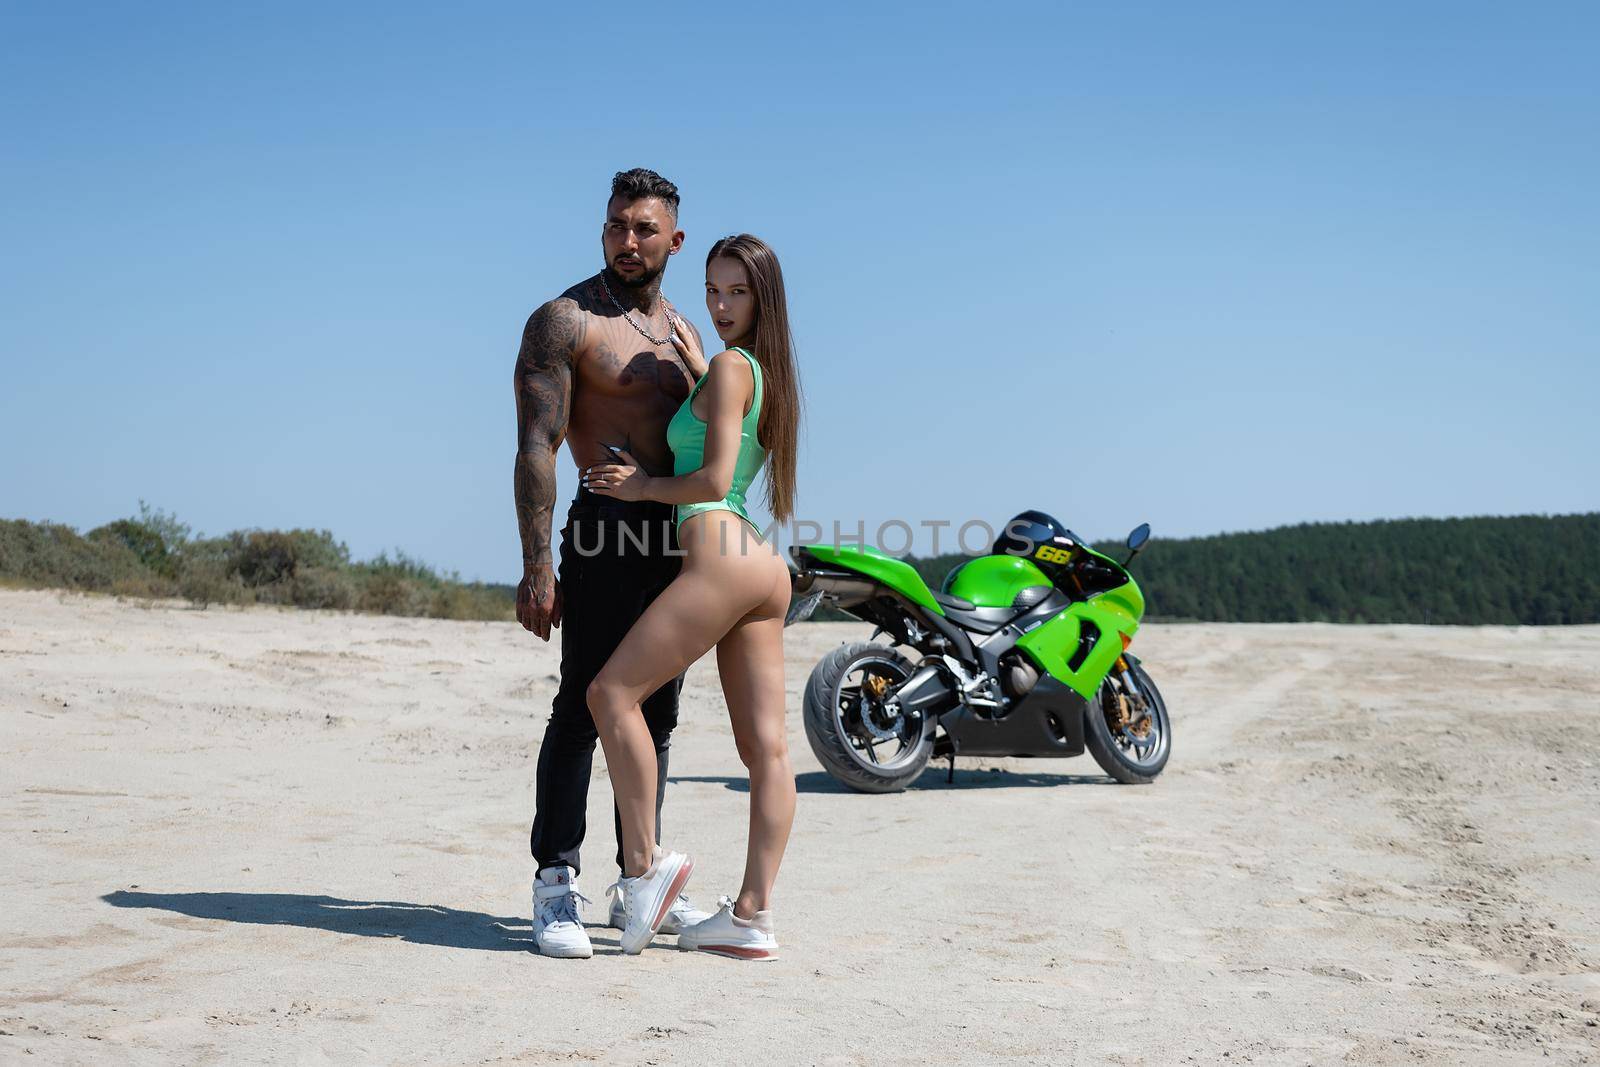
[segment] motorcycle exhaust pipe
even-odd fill
[[[957,701],[941,667],[936,663],[924,663],[899,687],[894,695],[903,713],[935,716],[955,706]]]
[[[792,583],[792,590],[798,596],[804,597],[815,594],[834,603],[841,608],[856,605],[877,595],[878,585],[867,579],[810,570],[804,570],[795,576]]]

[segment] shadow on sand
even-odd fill
[[[931,766],[908,786],[908,790],[955,790],[979,788],[1031,788],[1085,785],[1116,785],[1115,779],[1099,774],[1089,775],[1017,772],[996,768],[963,770],[957,767],[953,782],[947,782],[948,769],[942,766]],[[798,793],[825,794],[850,793],[854,792],[821,770],[796,775]],[[685,776],[669,776],[668,783],[696,783],[719,784],[734,792],[749,793],[748,777],[722,776]]]
[[[528,918],[502,917],[438,906],[389,901],[353,901],[322,895],[228,892],[159,893],[118,891],[104,895],[101,899],[114,907],[156,909],[201,918],[253,924],[294,926],[363,936],[395,938],[418,944],[493,951],[530,951],[533,947]]]

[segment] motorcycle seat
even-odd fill
[[[975,611],[976,605],[972,602],[963,598],[944,593],[933,593],[934,599],[942,608],[960,611]]]

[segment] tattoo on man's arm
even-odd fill
[[[551,522],[556,493],[556,453],[567,431],[575,357],[585,332],[584,316],[573,301],[563,298],[542,306],[528,320],[515,368],[518,447],[514,475],[515,502],[525,567],[550,565]]]

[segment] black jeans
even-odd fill
[[[537,762],[535,815],[530,837],[531,852],[539,868],[564,865],[580,870],[579,854],[586,832],[586,807],[597,733],[586,699],[587,688],[644,610],[678,574],[682,557],[676,554],[672,506],[652,501],[621,501],[580,490],[569,507],[560,553],[558,574],[562,595],[560,682]],[[670,736],[676,722],[683,677],[679,675],[644,700],[641,707],[657,753],[657,841],[667,777]],[[622,832],[614,806],[618,868],[622,867]]]

